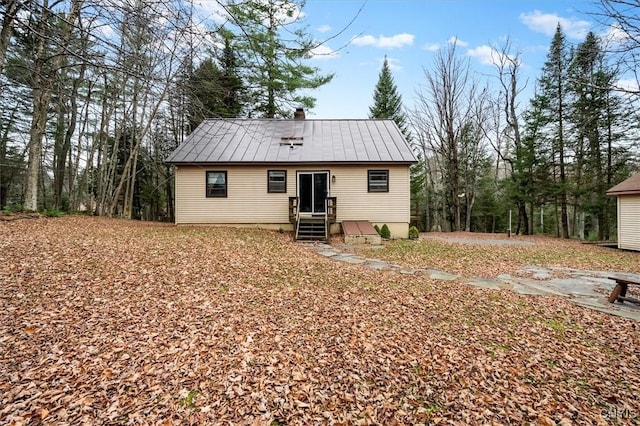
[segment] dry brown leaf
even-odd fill
[[[185,227],[101,218],[67,217],[0,223],[0,264],[11,266],[0,269],[0,372],[0,416],[5,424],[26,424],[38,420],[48,424],[327,424],[555,424],[606,424],[615,417],[620,424],[638,421],[640,385],[640,329],[638,323],[574,306],[562,298],[522,296],[508,292],[486,291],[451,282],[434,282],[423,276],[380,271],[335,262],[291,241],[290,236],[270,231],[205,227]],[[471,248],[465,257],[454,251],[439,256],[461,270],[497,271],[505,253]],[[562,244],[583,263],[591,259],[582,248]],[[640,270],[638,256],[629,271]]]

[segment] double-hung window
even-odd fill
[[[389,170],[368,170],[368,192],[389,192]]]
[[[206,171],[206,197],[227,197],[227,171]]]
[[[268,193],[287,193],[286,170],[268,170]]]

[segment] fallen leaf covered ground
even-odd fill
[[[0,222],[0,424],[245,424],[268,425],[311,424],[637,424],[640,420],[639,323],[577,307],[560,298],[524,296],[505,291],[491,291],[392,272],[381,272],[329,260],[290,240],[290,235],[251,229],[186,227],[87,217],[68,217]]]
[[[504,234],[475,234],[466,232],[454,233],[425,233],[418,241],[398,240],[386,242],[383,250],[371,250],[364,246],[357,248],[358,252],[371,256],[417,267],[427,267],[441,269],[468,277],[493,278],[500,274],[515,273],[528,265],[547,267],[551,266],[602,271],[616,271],[640,273],[640,256],[637,252],[623,251],[586,243],[576,240],[566,240],[544,236],[520,236],[509,238]],[[473,244],[474,240],[484,241],[488,239],[498,240],[506,244]]]

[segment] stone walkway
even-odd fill
[[[614,276],[636,281],[640,281],[640,275],[627,273],[617,273],[602,271],[589,271],[566,268],[543,268],[531,266],[517,272],[517,277],[508,274],[500,275],[494,279],[471,277],[463,277],[437,269],[419,268],[412,268],[387,262],[383,260],[363,257],[350,252],[342,251],[328,244],[310,243],[301,243],[321,255],[334,260],[346,263],[359,265],[376,270],[387,270],[409,275],[425,275],[434,280],[449,281],[458,280],[462,283],[481,288],[500,290],[508,290],[527,295],[552,295],[564,297],[578,305],[614,315],[634,319],[640,321],[640,306],[629,303],[620,303],[610,304],[606,299],[616,283],[608,277]]]

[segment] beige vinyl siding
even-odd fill
[[[619,248],[623,249],[640,251],[640,195],[622,195],[618,197],[618,244]]]
[[[288,193],[267,193],[267,168],[247,167],[176,167],[176,223],[183,224],[205,223],[210,224],[227,224],[288,223]],[[227,198],[207,198],[205,191],[205,179],[206,171],[227,171]],[[287,176],[287,191],[293,191],[295,187],[288,171]]]
[[[410,181],[409,166],[355,166],[351,167],[332,168],[332,172],[336,177],[336,183],[332,184],[331,195],[337,197],[337,221],[352,220],[366,220],[376,223],[390,223],[395,222],[408,223],[410,219]],[[389,192],[368,192],[368,170],[389,170]]]
[[[350,220],[368,220],[374,223],[395,223],[398,236],[404,236],[404,224],[408,224],[410,213],[409,185],[410,175],[408,165],[398,165],[356,166],[288,166],[284,167],[244,166],[212,167],[181,166],[176,168],[176,223],[181,224],[206,223],[211,224],[288,224],[288,200],[290,196],[296,196],[297,171],[329,171],[330,196],[337,197],[337,221]],[[205,177],[208,170],[227,170],[227,198],[207,198],[205,192]],[[389,192],[381,193],[368,193],[368,170],[389,170]],[[267,170],[287,170],[287,193],[267,193]],[[335,175],[335,183],[331,177]]]

